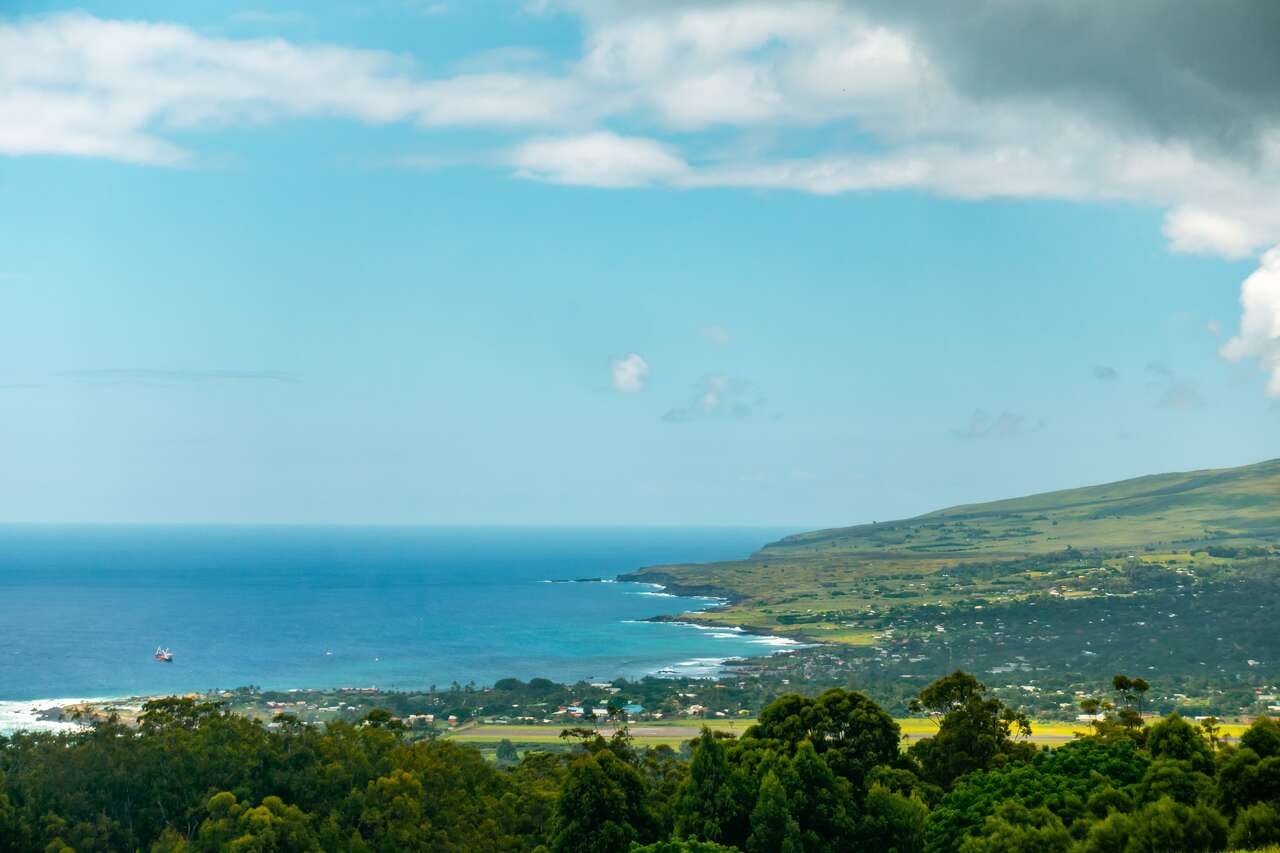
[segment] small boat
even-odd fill
[[[172,662],[173,658],[172,652],[168,648],[158,647],[157,648],[154,654],[154,660],[160,662]]]

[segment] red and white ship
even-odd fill
[[[172,662],[173,658],[172,652],[168,648],[158,647],[157,648],[154,654],[154,660],[161,662]]]

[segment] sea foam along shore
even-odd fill
[[[793,638],[769,634],[739,626],[698,623],[681,619],[679,615],[657,616],[644,620],[623,620],[629,622],[671,625],[708,632],[710,637],[717,639],[735,639],[750,635],[750,644],[773,647],[769,655],[794,652],[814,645]],[[742,656],[704,657],[680,661],[659,669],[649,674],[661,677],[681,677],[714,678],[721,674],[726,663]],[[730,602],[728,598],[704,594],[684,594],[668,592],[666,586],[658,583],[639,581],[626,581],[632,584],[650,589],[631,594],[685,599],[702,605],[685,612],[702,612],[724,606]]]
[[[83,728],[83,724],[70,720],[61,719],[60,710],[68,706],[113,701],[107,698],[91,698],[39,699],[15,701],[0,701],[0,735],[8,735],[20,731],[33,731],[56,732],[74,731]]]

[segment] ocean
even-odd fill
[[[253,686],[275,689],[348,686],[413,689],[539,676],[561,681],[635,677],[669,668],[690,675],[713,675],[726,658],[774,653],[787,647],[787,640],[645,620],[715,605],[714,600],[679,598],[647,584],[551,581],[611,577],[646,565],[739,558],[793,530],[749,528],[531,528],[127,526],[0,526],[0,725],[35,699],[100,698]],[[172,663],[154,662],[153,651],[162,644],[173,651]]]

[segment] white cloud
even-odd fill
[[[1248,257],[1264,237],[1244,221],[1225,215],[1192,207],[1181,207],[1171,212],[1166,218],[1163,233],[1176,251],[1217,254],[1233,259]]]
[[[676,183],[688,166],[668,152],[665,146],[653,140],[620,136],[606,131],[577,136],[533,139],[520,145],[510,156],[510,161],[521,177],[573,185],[615,188],[641,186],[657,182]]]
[[[408,123],[425,130],[462,126],[500,127],[516,137],[502,157],[479,151],[478,161],[503,163],[523,178],[590,187],[745,188],[827,194],[911,190],[958,198],[1049,198],[1085,203],[1133,203],[1165,211],[1164,233],[1172,250],[1244,259],[1280,241],[1280,101],[1268,76],[1276,53],[1251,24],[1248,9],[1195,21],[1145,5],[1086,4],[1099,26],[1085,29],[1034,4],[993,4],[963,16],[947,2],[921,3],[753,0],[629,3],[614,0],[565,0],[536,4],[578,15],[583,44],[580,56],[563,61],[513,54],[501,45],[456,63],[453,75],[429,78],[409,57],[380,51],[270,39],[213,38],[178,24],[104,20],[76,12],[0,22],[0,154],[62,154],[175,166],[193,158],[173,132],[228,125],[249,125],[292,118],[342,118],[367,124]],[[1222,351],[1226,357],[1258,357],[1270,370],[1275,348],[1246,329]],[[1226,21],[1218,43],[1249,61],[1221,63],[1223,52],[1182,37]],[[1245,324],[1250,330],[1266,312],[1252,291],[1245,293]],[[1026,36],[1026,50],[990,39],[1007,24]],[[1088,72],[1072,73],[1080,56],[1092,57]],[[1128,46],[1161,46],[1149,55]]]
[[[406,121],[425,127],[453,125],[558,126],[588,119],[592,114],[574,80],[530,74],[466,74],[438,80],[417,80],[407,59],[383,52],[322,45],[299,46],[282,39],[214,39],[175,24],[103,20],[76,12],[0,25],[0,154],[39,153],[105,157],[132,162],[174,166],[189,154],[166,138],[167,131],[230,124],[249,124],[287,117],[341,117],[372,124]]]
[[[558,73],[462,62],[471,72],[424,80],[409,58],[384,52],[268,39],[215,39],[175,24],[103,20],[82,14],[60,14],[0,25],[0,152],[95,156],[162,165],[182,164],[191,155],[170,138],[173,129],[260,122],[292,117],[341,117],[367,123],[412,122],[420,127],[493,126],[512,130],[542,128],[545,134],[518,142],[504,160],[522,177],[568,184],[615,188],[653,185],[785,189],[822,194],[908,189],[964,198],[1018,197],[1142,203],[1170,210],[1164,228],[1173,249],[1242,258],[1280,239],[1280,127],[1259,134],[1251,158],[1204,151],[1192,140],[1137,131],[1079,98],[969,91],[955,83],[934,44],[874,4],[861,11],[836,2],[712,2],[708,3],[568,3],[583,18],[583,54]],[[728,127],[746,133],[765,127],[779,144],[798,126],[844,127],[857,128],[801,159],[778,156],[783,145],[723,143],[690,159],[667,140],[669,131]],[[601,129],[603,119],[643,129],[622,133]]]
[[[636,353],[630,353],[624,359],[616,360],[612,363],[612,384],[615,390],[624,393],[635,393],[644,389],[650,372],[649,366],[643,357]]]
[[[1280,397],[1280,245],[1263,254],[1259,268],[1246,279],[1243,285],[1241,299],[1243,310],[1240,332],[1224,344],[1221,350],[1222,357],[1234,362],[1255,357],[1270,376],[1267,392],[1274,397]]]

